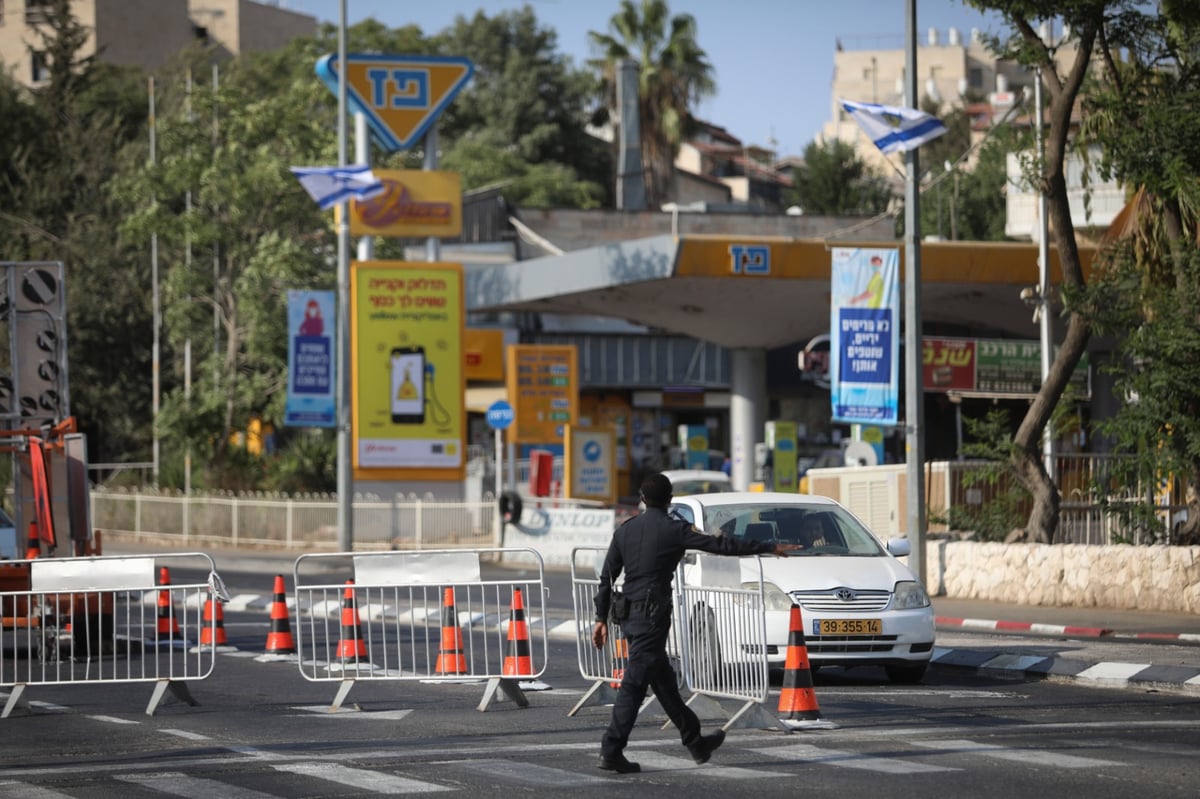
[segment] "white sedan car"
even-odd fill
[[[792,604],[800,606],[806,648],[812,670],[825,666],[882,666],[893,682],[914,683],[923,679],[935,642],[934,612],[927,592],[907,566],[896,558],[910,553],[908,539],[891,538],[885,547],[859,519],[834,500],[818,496],[783,493],[732,492],[678,497],[669,510],[709,534],[799,544],[805,547],[786,558],[762,557],[766,617],[766,637],[769,666],[781,669],[785,661]],[[758,581],[758,568],[750,561],[743,562],[743,580]],[[738,659],[733,652],[722,653],[726,663]],[[685,564],[701,562],[691,557]]]

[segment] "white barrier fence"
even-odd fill
[[[705,712],[728,716],[725,728],[753,726],[771,729],[782,725],[763,708],[769,693],[765,617],[760,561],[755,558],[759,576],[757,583],[743,583],[740,559],[689,553],[677,571],[674,583],[674,610],[668,648],[679,682],[690,690],[689,705],[703,704]],[[593,602],[606,549],[579,547],[572,552],[571,574],[578,663],[582,677],[593,684],[567,715],[573,715],[584,706],[612,702],[623,676],[629,655],[618,623],[610,622],[609,637],[604,649],[596,649],[590,640],[595,611]],[[740,704],[736,710],[728,712],[720,700],[731,700]],[[696,585],[688,580],[698,574]]]
[[[146,713],[152,716],[168,688],[180,699],[194,705],[185,682],[207,679],[215,664],[217,613],[204,620],[203,604],[222,590],[211,558],[201,552],[139,557],[86,557],[6,561],[0,568],[0,599],[4,620],[0,633],[0,685],[11,689],[1,717],[7,718],[15,707],[24,706],[23,695],[28,685],[151,683],[155,685]],[[208,572],[206,583],[160,585],[155,576],[168,576],[171,566]]]
[[[541,687],[535,682],[545,671],[548,653],[543,562],[535,549],[491,549],[400,552],[308,554],[298,557],[294,569],[297,616],[296,644],[300,671],[305,680],[340,682],[330,710],[336,712],[357,680],[448,682],[488,681],[478,710],[485,711],[501,692],[522,707],[528,705],[522,689]],[[513,574],[530,575],[516,580],[484,580],[480,564],[485,559],[514,567]]]

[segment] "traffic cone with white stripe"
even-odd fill
[[[344,662],[362,662],[368,660],[366,645],[362,635],[361,626],[356,604],[353,580],[347,580],[341,611],[341,638],[338,645],[337,656]]]
[[[462,634],[458,623],[454,591],[453,587],[447,587],[444,591],[442,618],[442,630],[440,648],[434,671],[439,674],[465,674],[469,672],[464,652]]]
[[[508,652],[503,662],[502,672],[504,676],[532,676],[533,672],[529,632],[524,610],[522,591],[519,587],[514,587],[509,627],[507,632]]]
[[[295,643],[290,628],[289,614],[286,602],[284,576],[278,575],[274,579],[273,598],[270,608],[270,627],[266,643],[265,651],[269,654],[292,654],[296,653]]]
[[[609,685],[615,689],[619,689],[625,673],[625,667],[628,657],[628,645],[627,640],[622,633],[619,627],[615,627],[613,641],[613,665],[612,674],[613,680]]]
[[[837,725],[822,718],[814,690],[806,645],[804,640],[802,616],[799,606],[793,604],[790,611],[788,644],[786,653],[785,670],[778,708],[779,713],[788,715],[780,719],[784,726],[793,729],[833,729]]]
[[[160,588],[157,599],[157,634],[159,638],[182,638],[177,615],[171,601],[169,586],[170,586],[170,576],[168,567],[164,566],[160,568],[159,584]]]
[[[219,599],[214,599],[211,594],[204,604],[203,613],[203,622],[200,635],[200,646],[222,646],[227,644],[227,639],[224,627],[223,604]]]

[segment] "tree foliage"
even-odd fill
[[[688,14],[671,15],[666,0],[641,0],[640,6],[633,0],[621,0],[620,9],[610,20],[609,33],[588,32],[592,45],[602,55],[591,63],[601,71],[608,121],[620,120],[616,103],[616,83],[621,62],[630,58],[638,64],[638,106],[642,160],[645,171],[647,205],[653,208],[666,201],[674,162],[691,121],[690,108],[699,100],[715,92],[713,69],[696,40],[696,19]]]
[[[1190,3],[1164,2],[1159,15],[1131,18],[1132,24],[1108,38],[1109,47],[1119,48],[1123,58],[1105,58],[1105,79],[1086,99],[1086,138],[1102,147],[1101,171],[1132,189],[1130,200],[1106,233],[1108,274],[1106,283],[1095,288],[1098,327],[1121,339],[1120,358],[1112,370],[1119,395],[1137,399],[1126,403],[1115,416],[1101,421],[1096,428],[1124,458],[1113,477],[1121,484],[1146,486],[1178,478],[1185,485],[1189,514],[1174,540],[1181,543],[1200,543],[1200,306],[1200,135],[1191,117],[1200,97],[1200,15]]]
[[[836,138],[824,142],[812,141],[804,151],[804,165],[793,170],[793,185],[785,191],[786,204],[800,206],[806,214],[843,216],[852,215],[874,215],[887,210],[892,194],[887,180],[863,161],[857,154],[853,146]]]

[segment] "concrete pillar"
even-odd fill
[[[763,440],[766,409],[766,352],[762,349],[732,349],[731,354],[731,378],[730,423],[732,454],[732,482],[735,490],[746,490],[754,476],[754,444]]]

